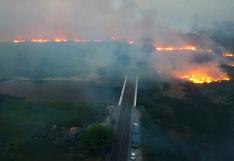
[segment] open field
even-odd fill
[[[23,97],[29,100],[62,101],[81,101],[105,103],[111,103],[109,104],[117,103],[119,95],[119,87],[112,84],[103,82],[87,81],[74,81],[64,80],[66,81],[60,80],[37,81],[23,80],[18,81],[8,81],[0,83],[0,93],[6,94],[19,97]]]

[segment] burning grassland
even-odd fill
[[[182,81],[186,81],[191,82],[196,84],[211,83],[217,82],[227,81],[231,80],[231,78],[227,72],[221,67],[222,61],[214,54],[205,55],[203,54],[186,54],[186,55],[178,53],[175,53],[171,52],[174,54],[156,54],[157,58],[156,63],[157,63],[155,67],[158,72],[157,72],[162,78],[170,79],[174,79]]]
[[[213,69],[209,67],[203,66],[193,69],[189,69],[184,71],[179,71],[175,72],[175,76],[179,79],[192,82],[196,84],[210,83],[217,82],[225,81],[229,81],[230,79],[229,75],[225,72],[224,72],[217,68],[218,69]]]
[[[163,46],[153,45],[155,46],[155,50],[160,53],[165,53],[180,52],[198,53],[202,53],[200,52],[207,53],[211,53],[214,52],[210,49],[202,49],[193,45],[186,45],[178,47],[170,45],[168,46]]]
[[[223,52],[223,57],[230,57],[230,58],[234,57],[234,53],[229,52],[225,52],[224,54]]]
[[[14,40],[11,42],[16,43],[24,43],[26,41],[24,40]]]
[[[17,39],[16,39],[10,42],[15,43],[29,43],[27,42],[34,43],[52,43],[50,42],[59,43],[73,42],[78,43],[88,43],[92,42],[97,43],[113,41],[125,42],[130,45],[134,45],[135,43],[135,41],[130,39],[120,39],[118,40],[114,37],[113,37],[110,39],[91,39],[93,40],[87,39],[79,39],[77,38],[73,39],[69,39],[61,37],[57,37],[53,38],[34,38],[25,40]]]
[[[47,39],[38,38],[34,38],[30,41],[33,43],[46,43],[50,41]]]
[[[96,44],[96,46],[92,46],[92,48],[95,48],[93,52],[95,56],[97,49],[103,50],[108,50],[107,55],[103,55],[103,59],[99,56],[101,61],[97,61],[98,67],[103,67],[103,61],[106,60],[107,64],[111,66],[113,64],[122,64],[121,71],[125,72],[132,68],[137,69],[139,73],[144,73],[144,75],[155,75],[155,70],[159,76],[158,78],[162,80],[166,77],[168,79],[174,80],[175,79],[183,81],[189,81],[197,84],[227,81],[231,79],[227,73],[222,70],[220,66],[222,61],[218,55],[213,51],[211,45],[209,49],[209,47],[200,46],[196,43],[184,42],[176,44],[166,45],[162,45],[153,40],[145,40],[140,43],[134,39],[129,38],[124,40],[120,38],[114,37],[113,36],[108,39],[96,39],[92,40],[80,39],[68,39],[61,37],[56,37],[52,39],[42,38],[35,38],[30,41],[25,42],[38,43],[45,43],[50,42],[63,43],[67,42],[86,43]],[[123,62],[122,55],[117,55],[116,52],[119,47],[117,42],[125,42],[122,47],[126,53],[121,52],[124,56],[128,56],[128,60],[125,65]],[[114,42],[112,43],[102,43],[106,45],[104,46],[99,44],[106,41],[109,42]],[[133,47],[129,48],[129,45],[133,45]],[[91,59],[87,56],[87,60]],[[83,48],[82,45],[78,47]],[[89,46],[84,46],[85,48]],[[115,57],[118,56],[118,59]]]

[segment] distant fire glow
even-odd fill
[[[22,40],[13,40],[13,43],[24,43],[26,41]]]
[[[234,53],[228,52],[226,52],[222,55],[225,57],[234,57]]]
[[[67,42],[67,39],[63,38],[55,38],[53,41],[57,43],[66,42]]]
[[[131,40],[127,40],[127,41],[129,45],[133,45],[135,42]]]
[[[111,36],[110,38],[112,39],[92,39],[94,40],[86,39],[82,39],[78,38],[68,39],[61,37],[56,37],[51,39],[50,37],[50,39],[44,38],[35,38],[24,40],[14,40],[11,42],[16,43],[22,43],[26,42],[37,43],[47,43],[51,42],[60,43],[72,42],[79,43],[89,43],[91,42],[100,43],[108,41],[124,41],[128,43],[130,45],[134,45],[135,43],[136,42],[131,39],[119,39],[115,36]]]
[[[181,73],[177,73],[177,77],[180,79],[181,79],[192,82],[196,84],[210,83],[215,82],[229,81],[230,79],[230,78],[227,73],[219,71],[220,72],[210,72],[206,70],[198,69],[194,70],[193,70]]]
[[[212,50],[210,49],[200,49],[192,45],[189,45],[180,47],[166,46],[167,47],[163,46],[159,46],[155,45],[155,47],[156,51],[161,52],[175,52],[182,51],[197,52],[205,52],[212,53]]]
[[[31,40],[31,42],[36,43],[46,43],[50,41],[47,39],[37,38],[35,38]]]

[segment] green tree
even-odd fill
[[[115,138],[113,129],[103,126],[99,124],[93,124],[87,127],[87,128],[84,132],[81,137],[81,149],[84,155],[87,156],[95,156],[99,155],[99,154],[113,143],[114,139]]]

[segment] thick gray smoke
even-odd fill
[[[212,22],[228,21],[232,21],[232,19],[234,4],[231,0],[222,1],[216,0],[199,0],[195,1],[181,0],[174,0],[173,2],[169,0],[147,0],[145,1],[139,0],[58,0],[19,0],[0,0],[0,22],[1,26],[0,31],[0,41],[9,41],[13,39],[31,39],[34,37],[44,37],[48,38],[61,37],[65,37],[68,39],[73,39],[80,37],[86,39],[106,39],[114,35],[119,38],[128,39],[133,39],[138,40],[147,37],[154,39],[159,39],[168,38],[173,35],[178,31],[186,32],[191,30],[191,26],[195,26],[199,27],[206,26],[212,26]]]
[[[184,0],[169,1],[149,0],[145,1],[137,0],[79,0],[42,0],[38,1],[34,0],[21,0],[20,2],[15,0],[0,0],[0,20],[1,24],[0,33],[0,41],[9,41],[15,39],[31,40],[33,38],[45,38],[52,39],[56,37],[60,37],[68,39],[75,39],[79,38],[92,40],[96,39],[111,40],[111,36],[115,36],[119,42],[126,40],[137,42],[132,46],[122,43],[107,43],[95,45],[88,45],[84,47],[77,48],[74,46],[56,46],[59,50],[54,50],[50,45],[49,49],[53,52],[60,53],[52,56],[44,55],[44,58],[33,55],[26,55],[22,54],[29,63],[22,63],[22,67],[18,69],[18,64],[12,64],[12,70],[7,70],[7,66],[2,65],[2,71],[8,71],[5,77],[10,77],[16,73],[20,76],[28,75],[24,72],[15,72],[21,69],[27,69],[29,74],[36,70],[40,73],[39,78],[53,76],[60,76],[63,74],[71,76],[76,76],[77,73],[88,72],[108,74],[107,69],[109,70],[109,76],[113,73],[123,74],[132,72],[150,76],[155,75],[156,72],[166,74],[166,77],[175,77],[174,72],[184,70],[190,68],[194,69],[201,64],[195,61],[194,55],[190,54],[182,54],[178,53],[172,56],[166,55],[159,55],[155,50],[155,44],[167,44],[177,46],[181,46],[192,43],[203,48],[213,49],[218,46],[209,36],[202,34],[197,36],[196,34],[184,36],[184,33],[198,30],[203,26],[212,26],[214,21],[228,20],[232,20],[233,4],[230,0],[224,2],[207,0],[190,1]],[[214,66],[215,71],[222,71],[219,67],[220,61],[219,57],[213,54],[207,63],[207,67]],[[43,53],[43,49],[39,49],[35,52],[35,45],[32,49],[26,45],[27,50],[34,53]],[[223,12],[213,12],[206,6],[212,6],[213,9],[218,9]],[[62,73],[57,70],[61,68],[66,72]],[[63,54],[70,53],[70,59]],[[40,67],[43,61],[48,65]],[[17,48],[17,52],[25,49]],[[206,65],[205,61],[202,61],[202,66]],[[87,55],[87,53],[96,53],[92,55]],[[221,4],[226,7],[220,7]],[[15,58],[16,62],[20,61]],[[32,63],[35,66],[31,67]],[[63,65],[67,66],[64,69]],[[76,52],[80,54],[75,55]],[[49,53],[50,51],[44,52]]]

